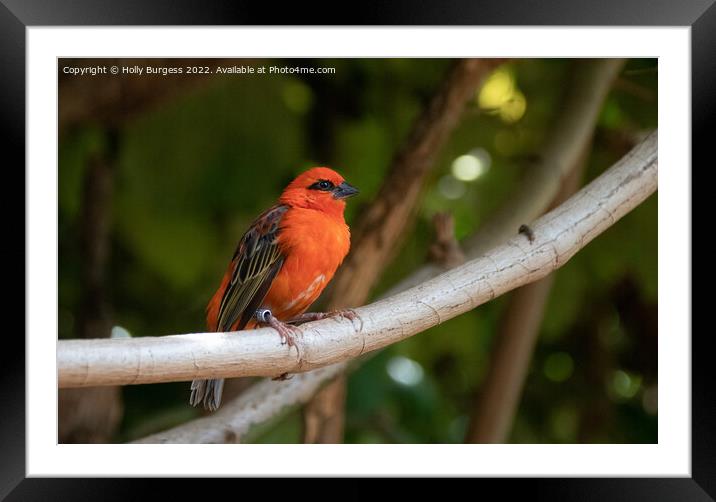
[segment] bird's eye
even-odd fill
[[[329,191],[336,187],[335,186],[331,181],[327,180],[319,180],[310,186],[309,189],[312,189],[324,191]]]

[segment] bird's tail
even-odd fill
[[[210,411],[215,411],[220,406],[224,383],[224,379],[215,379],[203,380],[197,379],[192,381],[191,388],[190,404],[193,406],[197,406],[203,402],[204,408]]]

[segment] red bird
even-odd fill
[[[235,331],[266,325],[278,330],[283,344],[296,345],[292,334],[296,328],[286,322],[301,322],[320,319],[336,314],[347,315],[346,311],[335,313],[303,313],[318,297],[336,272],[350,248],[350,233],[344,219],[345,199],[358,193],[357,189],[346,182],[342,176],[327,167],[315,167],[301,174],[289,184],[280,197],[279,201],[256,219],[241,239],[220,285],[207,307],[207,324],[210,331]],[[213,411],[220,405],[224,379],[193,380],[191,387],[190,405],[195,406],[203,402],[204,408]]]

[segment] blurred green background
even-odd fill
[[[376,194],[393,155],[452,61],[447,59],[303,60],[306,66],[335,66],[334,75],[291,76],[235,75],[206,77],[206,81],[110,127],[102,120],[83,120],[62,132],[59,149],[59,338],[77,337],[77,314],[82,296],[80,230],[84,178],[91,158],[111,154],[113,184],[106,286],[114,331],[140,337],[204,331],[204,307],[214,292],[241,235],[256,215],[273,203],[284,186],[299,172],[313,165],[331,165],[362,191],[349,202],[346,217],[350,225]],[[510,441],[520,443],[566,442],[657,443],[657,196],[653,196],[580,252],[557,273]],[[570,60],[527,59],[508,62],[494,72],[466,109],[461,122],[437,157],[421,202],[418,220],[393,264],[387,269],[373,295],[378,295],[425,262],[433,236],[431,216],[439,210],[454,215],[458,239],[471,234],[507,196],[550,130],[570,77]],[[505,296],[389,348],[359,367],[349,378],[346,419],[346,442],[454,443],[464,439],[472,398],[484,377],[497,324],[507,300]],[[630,60],[621,72],[599,117],[585,182],[599,175],[633,146],[634,138],[657,126],[657,60]],[[125,442],[170,427],[200,414],[188,405],[189,382],[123,387],[124,413],[113,441]],[[298,410],[260,430],[255,442],[301,442],[301,414]],[[291,60],[247,64],[296,64]]]

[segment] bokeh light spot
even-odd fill
[[[451,200],[455,200],[460,198],[465,195],[466,191],[465,183],[450,175],[445,175],[438,181],[438,192],[444,197]]]
[[[518,121],[522,118],[526,111],[527,103],[525,96],[519,91],[515,91],[512,97],[501,106],[499,113],[502,120],[508,123],[514,123]]]
[[[524,94],[517,88],[514,76],[510,71],[504,68],[498,68],[487,80],[478,93],[477,100],[479,107],[486,112],[497,114],[504,122],[512,124],[520,120],[525,113],[527,106],[527,100]]]
[[[616,397],[628,399],[634,397],[641,387],[641,376],[629,373],[622,370],[617,370],[612,375],[610,388]]]
[[[482,148],[475,148],[467,154],[457,157],[453,162],[451,168],[453,176],[459,180],[468,182],[476,180],[485,174],[489,168],[491,162],[491,158],[488,152]]]
[[[645,390],[642,397],[642,406],[646,412],[652,415],[656,415],[658,411],[658,387],[655,385],[647,388]]]
[[[452,164],[452,170],[453,176],[462,181],[472,181],[478,178],[482,173],[484,169],[479,159],[470,155],[461,155],[454,160]]]
[[[550,417],[550,425],[554,436],[559,440],[565,442],[574,442],[576,437],[579,423],[579,418],[576,407],[564,405],[553,411]]]
[[[119,325],[115,326],[111,329],[110,338],[116,339],[127,338],[131,338],[131,333],[125,328]]]
[[[418,384],[422,381],[424,374],[422,366],[414,360],[401,356],[396,356],[389,360],[387,364],[387,371],[389,375],[395,382],[408,386],[413,386]]]
[[[499,68],[489,77],[479,91],[477,100],[479,105],[482,109],[491,110],[499,109],[512,98],[514,91],[514,79],[510,72],[503,68]]]

